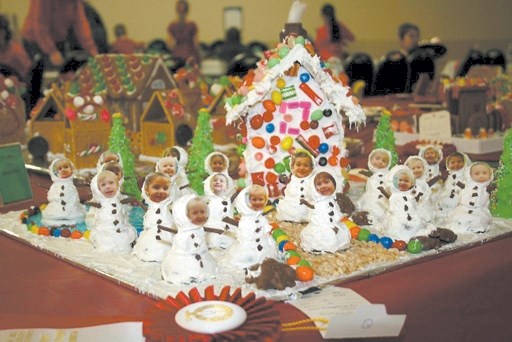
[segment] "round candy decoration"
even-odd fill
[[[279,174],[285,173],[286,169],[283,163],[276,163],[274,166],[274,171]]]
[[[393,243],[392,239],[388,237],[381,237],[380,240],[381,245],[385,248],[388,249],[392,247]]]
[[[395,248],[400,251],[404,251],[407,247],[407,243],[405,241],[401,240],[397,240],[393,242],[392,247],[393,248]]]
[[[267,123],[272,121],[274,117],[272,112],[270,111],[265,111],[263,114],[263,118],[264,122],[268,122]]]
[[[324,115],[322,111],[317,109],[318,110],[313,111],[313,114],[312,112],[310,119],[311,117],[311,120],[317,121],[321,119]]]
[[[327,153],[329,149],[329,145],[326,143],[321,143],[318,147],[318,151],[323,154]]]
[[[308,140],[309,145],[314,149],[317,149],[320,145],[320,139],[317,135],[313,135],[309,137]]]
[[[325,157],[321,157],[320,159],[319,157],[319,164],[320,166],[324,166],[327,165],[327,159]]]
[[[332,114],[332,110],[330,109],[324,109],[323,112],[323,116],[328,117],[330,117]]]
[[[276,145],[278,145],[279,144],[281,140],[280,140],[279,136],[274,135],[270,137],[270,140],[271,144]]]
[[[278,58],[272,57],[274,58],[270,58],[267,65],[269,69],[270,69],[279,64],[280,63],[280,59]]]
[[[319,125],[318,121],[314,120],[310,122],[310,128],[315,129],[317,129]]]
[[[258,114],[254,116],[250,119],[250,124],[252,128],[256,130],[260,128],[263,124],[263,117],[259,114]]]
[[[282,102],[282,95],[280,91],[275,90],[275,91],[272,92],[271,95],[272,102],[277,105],[280,105]]]
[[[350,231],[351,236],[353,239],[357,239],[358,237],[358,235],[361,230],[362,229],[358,226],[354,226],[349,229]]]
[[[295,39],[295,44],[298,45],[304,45],[305,43],[305,38],[302,36],[297,36]]]
[[[293,142],[293,138],[289,136],[288,136],[284,138],[281,143],[281,148],[286,151],[290,149],[292,146]]]
[[[278,53],[281,58],[283,58],[288,54],[290,50],[288,46],[283,46],[278,49]]]
[[[255,160],[257,161],[261,161],[263,158],[263,153],[259,152],[255,153]]]
[[[303,282],[309,281],[313,279],[314,275],[314,272],[312,268],[307,266],[298,266],[296,269],[296,275],[297,279]],[[300,265],[301,260],[297,265]]]
[[[310,76],[309,73],[304,73],[300,74],[300,78],[299,76],[301,82],[305,83],[309,81],[310,80]]]
[[[369,235],[368,240],[370,242],[379,243],[379,239],[380,240],[378,236],[377,235],[372,233],[372,234]]]
[[[274,168],[275,164],[275,162],[273,158],[269,158],[265,160],[264,164],[266,168],[270,169]]]
[[[261,137],[257,136],[252,138],[252,145],[256,148],[260,149],[264,147],[265,145],[265,140]]]
[[[176,313],[175,320],[178,325],[182,328],[196,333],[207,334],[214,334],[232,330],[240,326],[246,321],[247,315],[246,311],[241,307],[233,303],[222,301],[201,301],[186,306],[182,308]]]
[[[419,240],[415,239],[411,239],[407,245],[407,251],[413,254],[417,254],[421,252],[423,248],[422,244]]]
[[[371,233],[368,229],[364,228],[362,228],[359,233],[358,236],[358,240],[361,241],[368,241],[369,237],[371,234]]]
[[[276,86],[280,89],[284,88],[286,85],[286,81],[284,79],[280,78],[276,80]]]
[[[274,112],[276,109],[275,103],[270,100],[264,100],[263,103],[263,107],[264,107],[266,111]]]
[[[278,239],[276,238],[282,235],[286,235],[286,234],[283,230],[278,228],[279,229],[276,229],[272,231],[272,235],[274,239]]]

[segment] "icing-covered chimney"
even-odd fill
[[[287,36],[303,36],[305,39],[307,36],[307,32],[302,26],[302,17],[304,12],[306,8],[306,4],[299,0],[295,0],[292,4],[289,13],[287,21],[284,28],[280,33],[280,41],[284,41]]]

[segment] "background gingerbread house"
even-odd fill
[[[0,122],[2,123],[0,126],[0,144],[3,144],[24,141],[25,113],[25,105],[21,97],[22,88],[22,84],[18,81],[16,77],[6,77],[0,74]]]

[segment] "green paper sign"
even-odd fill
[[[33,196],[30,182],[26,168],[20,145],[17,144],[0,145],[0,206],[22,201],[31,200]]]

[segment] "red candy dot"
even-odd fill
[[[264,162],[265,167],[269,169],[273,169],[274,165],[275,167],[275,162],[273,158],[267,158],[269,159],[265,160],[265,164]]]
[[[265,111],[267,112],[264,112],[263,117],[263,121],[267,122],[267,123],[272,121],[273,119],[273,113],[269,111]]]
[[[397,240],[393,242],[392,247],[393,248],[395,248],[400,251],[404,251],[407,247],[407,243],[405,241],[401,240]]]
[[[320,140],[318,136],[317,135],[313,135],[308,138],[308,142],[310,146],[314,149],[317,149],[320,144]]]
[[[302,121],[300,124],[300,128],[303,130],[305,130],[309,129],[310,126],[308,121]]]
[[[267,183],[276,183],[278,179],[277,175],[276,174],[272,172],[269,172],[267,173],[265,178],[266,178]]]
[[[256,114],[258,115],[253,116],[250,121],[250,124],[253,129],[259,129],[263,124],[263,118],[260,114]]]
[[[281,140],[280,140],[279,136],[273,135],[272,137],[271,135],[270,141],[272,145],[277,145],[279,144]]]

